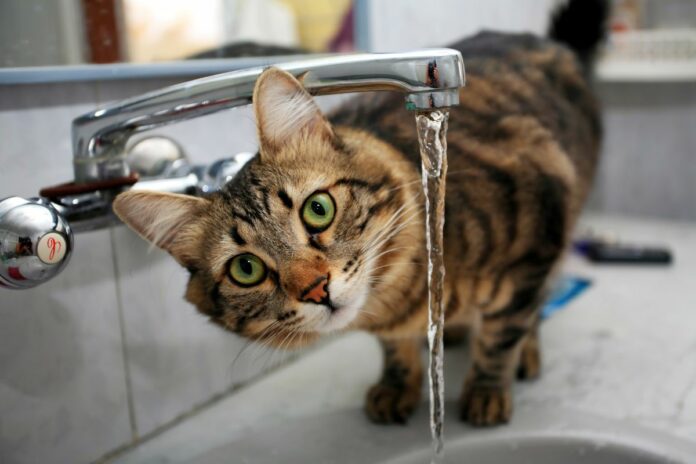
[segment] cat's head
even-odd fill
[[[125,192],[115,199],[114,210],[120,218],[140,235],[171,254],[191,274],[185,297],[216,323],[239,334],[274,345],[299,345],[316,338],[319,334],[367,324],[379,317],[380,305],[408,282],[404,280],[412,270],[408,264],[422,247],[422,230],[418,199],[417,171],[400,157],[393,148],[364,133],[345,128],[332,127],[309,94],[292,75],[272,67],[259,76],[253,98],[259,138],[259,153],[219,192],[206,198],[142,191]]]

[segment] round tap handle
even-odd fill
[[[61,272],[68,262],[73,248],[73,237],[71,229],[67,221],[50,202],[42,198],[25,199],[18,197],[10,197],[0,200],[0,288],[26,289],[36,286],[51,279]]]

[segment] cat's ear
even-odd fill
[[[192,228],[187,226],[191,225],[209,205],[209,200],[191,196],[167,193],[140,191],[128,191],[117,196],[113,203],[113,210],[120,219],[143,238],[168,252],[182,265],[188,266],[193,256],[192,249],[196,247]]]
[[[330,140],[334,135],[329,123],[312,97],[298,80],[291,74],[278,68],[271,67],[264,71],[257,80],[253,96],[253,104],[258,126],[260,144],[266,148],[275,149],[286,143],[293,137],[304,132],[311,136],[322,137]]]

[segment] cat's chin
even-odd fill
[[[336,301],[336,306],[334,310],[330,311],[327,310],[327,317],[316,327],[315,331],[322,333],[329,333],[341,330],[349,326],[355,320],[366,300],[366,294],[360,292],[358,297],[346,302]]]
[[[317,327],[317,331],[321,333],[328,333],[340,330],[346,328],[356,317],[360,308],[356,306],[352,306],[348,306],[340,307],[331,312],[325,322],[321,326]]]

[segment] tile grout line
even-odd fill
[[[121,338],[121,348],[124,371],[124,379],[126,390],[126,395],[129,423],[131,435],[130,443],[136,443],[138,440],[138,432],[133,395],[133,391],[127,345],[127,336],[125,326],[124,310],[121,295],[122,288],[120,278],[117,259],[115,233],[114,226],[109,227],[109,234],[111,245],[112,265],[116,290],[116,299],[120,338]],[[94,84],[95,103],[97,108],[102,107],[100,82],[96,81]]]
[[[117,261],[116,244],[114,231],[114,227],[110,227],[109,232],[111,245],[112,261],[116,291],[116,298],[119,327],[121,342],[121,347],[124,370],[128,412],[131,435],[131,441],[134,443],[138,441],[138,434],[133,397],[133,392],[128,353],[126,340],[127,340],[125,325],[125,321],[121,296],[121,285]]]
[[[112,462],[119,457],[160,436],[198,414],[203,412],[235,394],[252,387],[274,373],[290,366],[309,353],[316,352],[342,336],[328,337],[325,341],[309,347],[304,351],[292,354],[280,363],[254,375],[248,379],[237,384],[233,384],[221,391],[212,395],[204,401],[194,405],[188,410],[183,412],[166,422],[137,438],[131,443],[124,444],[108,452],[91,464],[103,464]]]
[[[285,361],[253,376],[247,380],[237,384],[234,384],[223,390],[210,396],[209,398],[193,406],[188,410],[183,412],[166,422],[137,438],[133,442],[121,446],[107,453],[93,463],[98,464],[111,462],[115,459],[145,443],[163,434],[179,425],[188,419],[212,407],[233,395],[241,391],[251,387],[273,373],[287,367],[296,361],[307,352],[290,355]],[[312,351],[321,348],[325,344],[321,344],[308,350]]]

